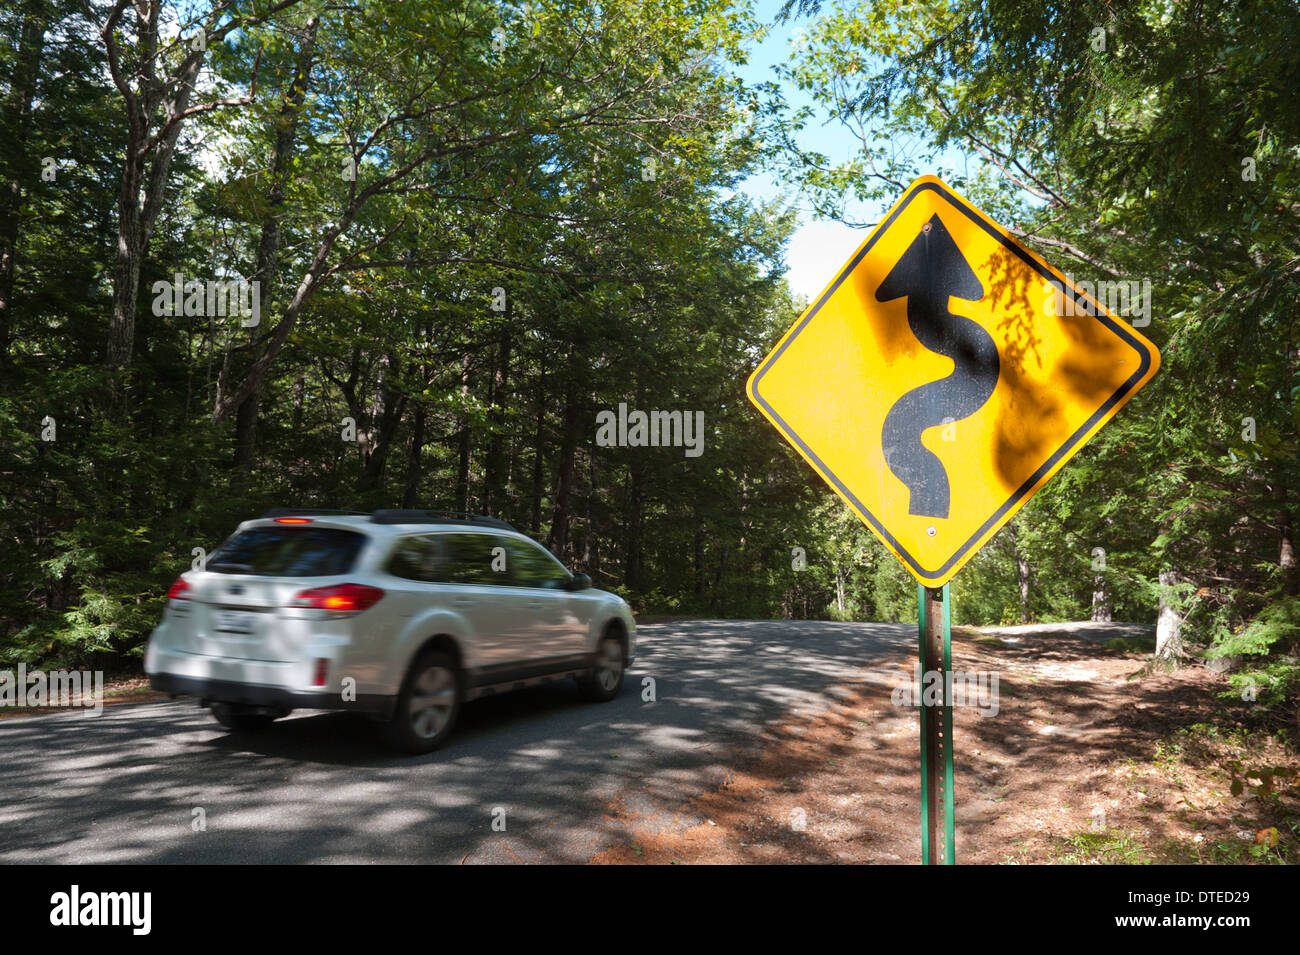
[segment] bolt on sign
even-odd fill
[[[749,377],[749,398],[924,586],[940,588],[1153,376],[1160,365],[1156,346],[934,176],[923,176],[913,183],[830,283]]]

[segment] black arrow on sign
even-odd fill
[[[982,298],[985,290],[936,213],[907,249],[875,292],[880,303],[907,296],[907,319],[912,332],[925,348],[953,359],[956,368],[949,376],[907,392],[892,406],[885,419],[881,435],[889,468],[910,490],[909,514],[947,519],[950,506],[949,479],[941,461],[920,442],[925,429],[970,416],[987,402],[998,382],[1000,362],[994,339],[977,323],[948,311],[949,296],[974,301]]]

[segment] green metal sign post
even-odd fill
[[[953,790],[954,775],[952,727],[951,670],[951,620],[949,587],[946,583],[941,589],[918,586],[919,617],[921,748],[922,864],[955,865],[954,807]]]

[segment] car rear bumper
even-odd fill
[[[378,696],[358,696],[355,701],[346,701],[339,693],[298,691],[278,686],[239,683],[178,675],[169,673],[153,673],[149,677],[151,687],[162,692],[195,697],[204,703],[221,702],[286,710],[300,709],[343,710],[374,715],[386,716],[390,714],[394,701],[392,697]]]

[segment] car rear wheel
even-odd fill
[[[621,640],[613,634],[607,634],[600,642],[597,648],[595,661],[590,674],[578,682],[584,694],[588,699],[600,702],[605,702],[614,699],[622,689],[625,664],[625,656]]]
[[[271,724],[277,718],[273,715],[250,709],[240,704],[213,702],[211,706],[212,715],[224,727],[233,732],[249,732],[263,729]]]
[[[450,735],[458,717],[462,694],[459,674],[452,658],[444,653],[430,651],[420,655],[411,666],[396,704],[392,718],[384,724],[383,734],[387,743],[399,751],[416,754],[431,752],[441,746]]]

